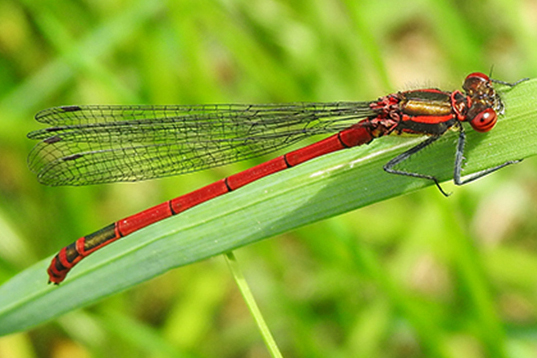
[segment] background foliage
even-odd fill
[[[449,89],[459,88],[466,73],[489,70],[494,64],[494,78],[510,81],[537,75],[537,2],[533,1],[343,1],[204,0],[200,1],[4,1],[0,3],[0,281],[4,281],[68,243],[115,220],[248,167],[259,161],[251,161],[191,175],[135,184],[107,185],[83,188],[49,188],[39,185],[26,167],[25,158],[33,143],[25,138],[26,132],[41,127],[31,119],[37,110],[61,104],[263,102],[366,100],[400,89],[433,86]],[[537,247],[535,159],[526,161],[468,186],[448,189],[455,193],[447,200],[433,188],[386,201],[252,245],[235,252],[284,356],[447,357],[535,356]],[[112,356],[117,357],[260,357],[268,354],[221,257],[175,270],[83,310],[75,311],[31,331],[0,338],[0,357]]]

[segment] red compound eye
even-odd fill
[[[482,73],[474,72],[467,76],[463,85],[463,88],[467,94],[472,96],[477,92],[482,91],[487,88],[487,85],[491,82],[488,76]]]
[[[466,78],[466,80],[473,79],[477,79],[482,81],[489,82],[490,80],[488,76],[482,73],[478,72],[476,72],[469,74]]]
[[[470,123],[474,130],[481,132],[488,132],[493,128],[497,121],[497,115],[495,111],[491,108],[487,108],[487,109],[481,112],[472,119]]]

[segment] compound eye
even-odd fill
[[[481,112],[472,119],[470,123],[474,130],[481,132],[488,132],[493,128],[497,121],[497,115],[495,111],[491,108],[487,108],[487,109]]]
[[[490,80],[488,76],[482,73],[475,72],[468,75],[465,80],[463,87],[467,94],[472,95],[480,90],[480,88],[486,87]]]
[[[476,72],[469,74],[466,78],[466,80],[470,80],[472,79],[487,82],[491,81],[490,80],[488,76],[482,73],[478,72]]]

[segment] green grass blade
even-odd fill
[[[332,154],[258,181],[242,189],[223,196],[135,233],[84,260],[59,287],[47,285],[46,268],[49,258],[25,270],[0,287],[0,335],[26,329],[74,309],[82,307],[161,274],[169,270],[208,258],[308,224],[430,185],[427,181],[385,174],[381,168],[385,162],[424,139],[384,138],[363,147]],[[465,173],[470,174],[502,163],[508,160],[521,159],[536,155],[537,149],[537,79],[523,83],[512,89],[507,88],[503,96],[506,107],[506,113],[492,132],[483,135],[469,130],[466,157]],[[452,175],[455,134],[446,136],[411,161],[412,169],[424,173],[432,173],[442,180],[448,180]]]
[[[231,271],[243,297],[259,329],[265,343],[272,357],[277,358],[281,358],[282,355],[265,321],[250,289],[244,277],[233,252],[229,252],[225,254],[226,261]]]

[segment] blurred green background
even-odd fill
[[[268,159],[263,158],[190,175],[139,183],[73,188],[50,188],[40,185],[26,167],[26,157],[33,144],[25,136],[27,132],[42,127],[32,119],[37,110],[62,104],[173,104],[369,100],[393,91],[429,86],[456,90],[469,72],[494,70],[494,78],[508,81],[537,76],[537,1],[474,1],[422,0],[330,1],[210,0],[188,1],[65,1],[1,0],[0,7],[0,277],[1,283],[72,241],[118,219]],[[236,251],[238,259],[285,357],[537,357],[537,160],[531,159],[462,188],[446,184],[454,194],[446,200],[433,188],[386,201]],[[217,257],[167,274],[27,332],[0,338],[0,357],[268,357],[268,352],[222,258]]]

